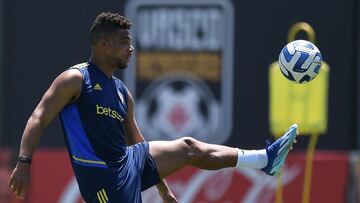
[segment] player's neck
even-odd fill
[[[113,73],[116,68],[102,57],[98,57],[95,55],[91,55],[90,59],[89,61],[94,64],[109,78],[112,78]]]

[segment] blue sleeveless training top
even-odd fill
[[[128,94],[127,89],[123,83],[115,77],[109,78],[94,64],[89,62],[70,67],[78,69],[81,72],[83,79],[81,95],[74,103],[69,104],[63,108],[60,114],[61,119],[70,156],[72,163],[88,166],[103,167],[107,167],[106,164],[109,163],[121,161],[122,157],[126,155],[126,146],[124,136],[125,132],[124,125],[124,120],[127,114],[127,104]]]

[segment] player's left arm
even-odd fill
[[[138,127],[134,114],[134,100],[130,92],[128,90],[128,105],[127,116],[126,116],[124,124],[125,128],[125,138],[127,145],[130,145],[145,141]],[[176,198],[175,197],[170,190],[170,189],[166,183],[165,179],[162,179],[160,183],[156,185],[160,195],[164,202],[177,202]]]
[[[131,145],[145,141],[138,127],[134,114],[134,101],[132,96],[130,92],[128,90],[128,105],[127,116],[126,116],[124,124],[125,128],[125,140],[127,145]]]

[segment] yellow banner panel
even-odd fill
[[[270,65],[269,76],[269,86],[270,90],[269,95],[269,120],[271,133],[276,136],[281,136],[288,128],[291,124],[296,123],[299,125],[299,133],[308,135],[313,134],[324,134],[327,130],[327,120],[328,98],[328,89],[329,67],[324,61],[320,73],[312,82],[301,84],[297,84],[286,79],[282,74],[279,67],[278,62],[275,62]]]

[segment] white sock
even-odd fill
[[[267,156],[266,151],[265,149],[261,150],[248,150],[238,149],[238,157],[236,167],[247,167],[260,169],[264,168],[267,164],[268,160]]]

